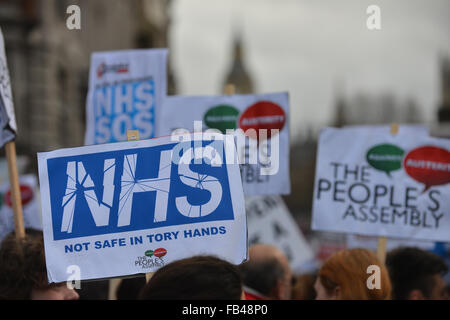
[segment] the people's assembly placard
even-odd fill
[[[127,141],[127,130],[138,130],[140,139],[146,139],[156,137],[155,120],[158,116],[159,109],[166,94],[166,71],[167,49],[140,49],[136,50],[129,50],[92,53],[89,80],[89,88],[86,107],[87,121],[87,126],[84,144],[88,145]]]
[[[247,234],[244,199],[238,164],[226,163],[227,152],[236,152],[234,145],[225,139],[207,140],[188,140],[185,135],[183,142],[173,142],[170,137],[58,150],[38,154],[46,260],[49,282],[67,281],[69,266],[74,265],[80,267],[82,280],[153,272],[169,262],[198,254],[213,254],[238,265],[247,258]]]
[[[320,134],[317,160],[313,206],[313,215],[312,228],[318,230],[342,232],[378,236],[439,241],[450,241],[450,140],[434,138],[408,127],[400,127],[397,135],[390,134],[389,126],[384,127],[350,128],[339,129],[327,128]]]
[[[202,96],[168,96],[164,101],[160,116],[157,120],[158,136],[169,135],[178,129],[183,129],[188,132],[207,131],[217,131],[229,134],[235,137],[241,169],[241,173],[244,191],[245,195],[273,195],[290,193],[289,156],[289,100],[288,93],[279,93],[244,95]]]

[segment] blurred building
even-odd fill
[[[291,194],[283,197],[286,203],[293,215],[299,218],[302,229],[306,231],[310,227],[313,194],[315,171],[316,156],[317,146],[317,142],[310,129],[303,137],[297,137],[297,139],[291,139],[290,156],[290,167],[291,189]]]
[[[440,67],[441,83],[441,103],[438,110],[438,121],[441,123],[446,123],[444,122],[450,123],[450,57],[441,59]]]
[[[223,87],[224,87],[228,84],[233,84],[234,86],[235,94],[249,94],[254,92],[253,83],[250,76],[244,63],[244,51],[240,34],[235,34],[233,41],[233,47],[232,62],[231,67],[227,73]]]
[[[85,129],[85,104],[87,92],[90,57],[92,52],[99,51],[138,48],[168,47],[168,28],[170,21],[168,11],[171,0],[69,0],[0,0],[0,26],[3,32],[12,85],[18,129],[17,145],[18,153],[31,156],[34,164],[37,152],[64,147],[83,146]],[[66,26],[66,19],[70,16],[66,12],[68,5],[77,4],[81,10],[81,30],[69,30]],[[168,87],[172,94],[175,90],[173,77],[170,73]]]
[[[338,93],[335,106],[335,115],[333,121],[333,126],[340,127],[350,125],[368,125],[396,123],[419,123],[423,122],[420,109],[414,99],[410,98],[405,101],[398,101],[393,94],[387,93],[380,95],[373,95],[361,92],[350,98],[344,97],[342,93]]]
[[[450,57],[442,57],[440,60],[440,70],[441,92],[440,102],[437,113],[438,119],[438,123],[432,127],[431,133],[436,136],[450,138]]]

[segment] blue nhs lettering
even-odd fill
[[[155,97],[154,82],[151,78],[145,81],[120,83],[115,85],[101,86],[95,88],[93,96],[95,123],[95,143],[100,144],[112,142],[127,141],[126,130],[138,129],[141,139],[153,138],[154,134]]]
[[[111,233],[148,229],[176,225],[223,220],[230,220],[234,218],[226,164],[211,164],[212,145],[205,142],[198,147],[189,141],[189,147],[183,148],[179,157],[173,157],[175,144],[137,149],[132,149],[50,159],[48,161],[53,230],[55,240]],[[178,158],[178,163],[173,162]]]

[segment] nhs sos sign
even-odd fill
[[[234,214],[232,200],[232,184],[237,183],[238,188],[233,188],[242,192],[238,165],[226,165],[224,157],[225,150],[224,141],[191,141],[178,143],[172,142],[166,138],[64,149],[38,154],[44,221],[50,222],[43,227],[53,233],[53,240],[58,240],[187,224],[223,220],[234,220]]]

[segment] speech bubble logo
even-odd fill
[[[230,105],[219,105],[210,109],[205,113],[204,117],[204,121],[207,126],[212,129],[217,129],[225,134],[227,129],[236,129],[239,112],[236,108]]]
[[[381,144],[373,147],[367,152],[366,157],[369,164],[374,168],[381,171],[385,172],[391,178],[390,172],[398,170],[402,167],[402,163],[404,152],[404,150],[395,145],[389,144]]]
[[[164,248],[159,248],[154,251],[154,255],[159,258],[161,258],[167,254],[167,250]]]
[[[406,156],[403,164],[406,172],[410,177],[419,182],[425,184],[425,188],[423,192],[426,192],[431,186],[442,185],[450,183],[450,152],[447,150],[439,147],[431,146],[424,146],[411,150]]]
[[[245,132],[250,129],[254,129],[257,133],[256,136],[250,134],[249,137],[259,139],[260,137],[259,130],[267,130],[267,139],[270,139],[272,132],[271,130],[278,130],[278,132],[282,130],[286,122],[286,115],[282,107],[270,101],[260,101],[247,108],[241,116],[240,115],[239,124],[240,128]]]
[[[146,254],[144,255],[149,257],[153,256],[154,252],[153,250],[148,250],[144,253]]]

